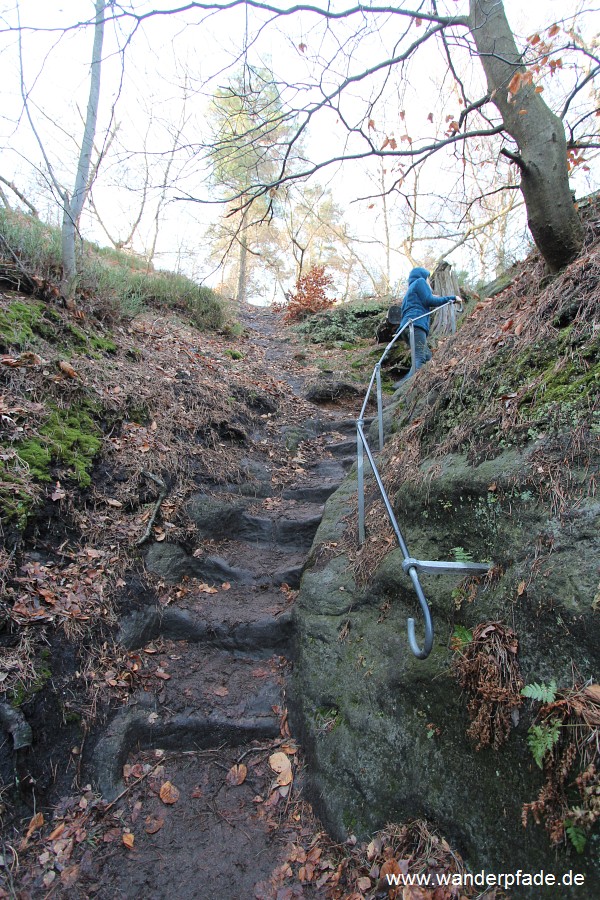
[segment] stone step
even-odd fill
[[[356,458],[356,440],[348,440],[345,441],[333,443],[326,446],[327,451],[336,457],[351,458]]]
[[[330,495],[335,492],[341,483],[341,479],[334,481],[330,481],[315,487],[310,483],[287,489],[282,492],[282,498],[287,499],[315,502],[324,504]]]
[[[219,553],[203,553],[200,547],[192,555],[178,544],[163,542],[150,545],[146,554],[145,561],[147,569],[171,584],[179,583],[183,578],[195,578],[215,586],[225,582],[240,585],[278,586],[285,583],[294,588],[299,583],[307,553],[313,542],[304,540],[305,547],[300,550],[295,546],[274,546],[258,542],[242,541],[221,541],[218,546]]]
[[[276,505],[269,507],[264,503],[259,505],[237,498],[225,499],[199,494],[190,499],[187,509],[188,514],[196,526],[199,536],[211,538],[225,538],[267,544],[278,544],[305,550],[309,549],[322,517],[322,506],[314,503],[295,503],[288,507]]]
[[[254,741],[243,745],[188,752],[141,751],[128,756],[128,785],[133,788],[114,805],[118,839],[126,826],[134,842],[134,851],[102,853],[101,871],[94,878],[93,890],[84,895],[100,900],[123,898],[150,900],[199,900],[217,897],[221,900],[247,900],[254,897],[275,896],[270,881],[273,872],[286,864],[292,835],[286,841],[276,825],[286,807],[287,799],[273,786],[274,774],[269,765],[269,755],[278,748],[278,741]],[[160,788],[167,782],[177,791],[175,804],[169,806],[161,801]],[[240,761],[245,768],[243,784],[228,782],[227,774]],[[72,898],[85,896],[76,889],[72,891]]]
[[[117,713],[105,729],[94,751],[95,779],[105,800],[112,800],[122,789],[123,765],[132,749],[192,750],[245,743],[250,740],[276,737],[280,730],[280,712],[284,707],[283,657],[273,656],[268,659],[211,649],[198,645],[164,639],[154,646],[147,645],[140,653],[141,670],[138,674],[144,686],[131,697],[127,708]]]
[[[118,635],[118,642],[127,649],[137,649],[160,637],[164,638],[208,645],[216,649],[249,652],[259,656],[267,656],[275,652],[289,655],[293,628],[292,614],[287,608],[277,614],[267,614],[255,619],[243,618],[249,611],[240,609],[240,621],[232,622],[231,612],[227,613],[225,621],[211,621],[212,616],[201,609],[185,609],[169,607],[152,606],[132,613],[121,620]]]

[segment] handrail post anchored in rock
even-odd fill
[[[480,563],[419,560],[411,557],[403,537],[364,432],[364,417],[374,383],[376,383],[379,444],[380,452],[384,445],[383,422],[383,407],[381,383],[381,366],[388,352],[405,329],[409,327],[411,354],[411,375],[415,370],[415,357],[414,324],[415,319],[410,321],[397,332],[392,340],[386,347],[372,374],[360,413],[356,422],[357,428],[358,535],[359,544],[363,544],[366,538],[365,516],[364,469],[364,458],[366,454],[399,546],[404,556],[403,571],[410,577],[420,605],[425,624],[425,633],[424,644],[421,649],[417,643],[414,618],[408,618],[407,623],[408,642],[411,650],[417,659],[426,659],[432,651],[434,637],[434,628],[430,610],[419,579],[419,572],[431,574],[445,574],[480,575],[489,572],[490,564]],[[452,317],[452,331],[455,327],[455,321]]]
[[[366,535],[365,532],[365,507],[364,484],[364,450],[362,436],[362,427],[365,420],[361,418],[357,420],[357,471],[358,493],[358,520],[359,542],[360,544],[364,543]]]

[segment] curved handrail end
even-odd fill
[[[415,657],[422,660],[427,658],[430,654],[433,646],[433,629],[430,621],[426,623],[426,634],[423,649],[419,648],[416,638],[415,627],[415,621],[412,617],[407,620],[407,626],[408,640],[411,650]]]

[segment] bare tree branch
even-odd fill
[[[38,218],[39,216],[38,212],[34,205],[30,202],[16,186],[13,182],[6,179],[0,175],[0,181],[12,190],[13,192],[29,210],[34,217]]]

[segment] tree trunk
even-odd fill
[[[504,153],[518,165],[521,175],[520,187],[524,197],[528,218],[528,224],[536,244],[550,269],[557,272],[577,256],[583,245],[583,229],[572,198],[568,177],[566,139],[562,122],[547,106],[533,84],[523,81],[514,96],[509,95],[508,87],[516,73],[526,73],[502,4],[499,0],[470,0],[470,29],[487,78],[488,90],[503,119],[504,126],[518,146],[519,154]]]
[[[430,280],[433,293],[438,296],[459,296],[459,282],[450,263],[443,261],[436,266]],[[432,337],[440,337],[452,333],[456,312],[449,307],[445,307],[436,311],[431,321],[430,332]]]
[[[246,229],[246,224],[248,216],[248,206],[243,211],[239,232],[239,265],[238,272],[237,299],[238,303],[245,303],[247,299],[247,263],[248,251]]]
[[[76,265],[75,240],[81,214],[90,186],[88,182],[96,128],[100,93],[100,83],[105,17],[106,0],[96,0],[95,7],[96,14],[90,78],[90,89],[83,138],[77,168],[74,189],[71,197],[65,191],[62,227],[62,246],[63,286],[67,297],[72,295],[77,272]]]

